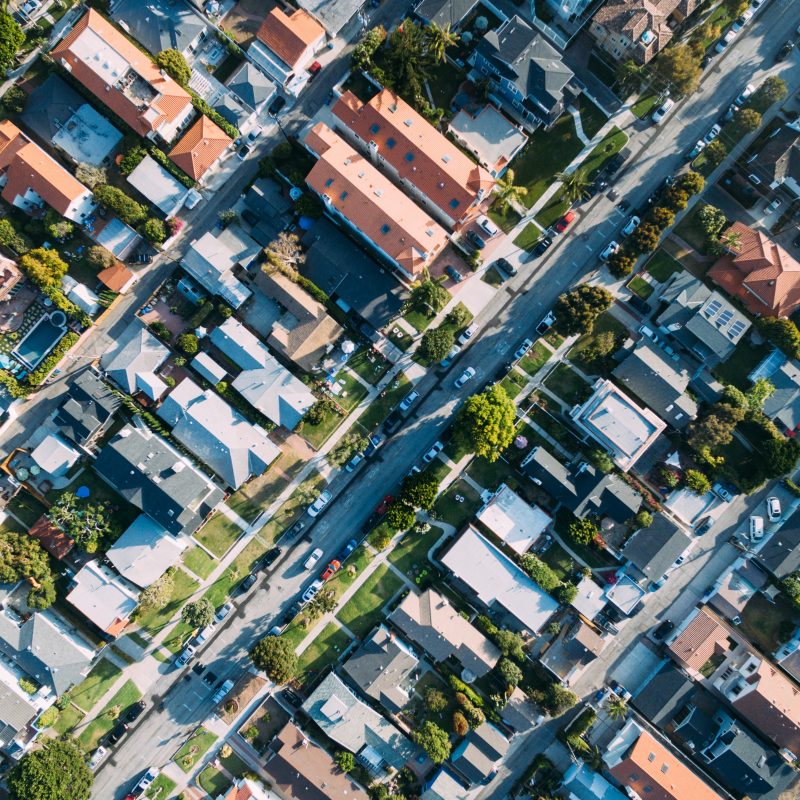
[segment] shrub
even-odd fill
[[[354,755],[348,751],[341,750],[336,753],[334,759],[340,770],[344,773],[348,773],[352,772],[356,764]]]
[[[116,263],[116,259],[112,253],[105,248],[99,245],[95,245],[90,247],[86,254],[87,261],[100,270],[105,269],[112,266]]]
[[[27,97],[26,93],[17,85],[11,85],[3,96],[1,101],[4,109],[10,113],[22,113]]]
[[[130,175],[135,168],[140,164],[147,154],[147,151],[142,144],[137,143],[127,151],[121,159],[118,166],[121,173],[126,176]]]
[[[193,355],[197,353],[199,349],[199,345],[197,336],[191,333],[183,333],[178,336],[176,342],[177,347],[183,352],[188,355]]]
[[[433,687],[428,687],[425,692],[425,703],[429,710],[435,713],[438,713],[444,710],[447,706],[447,700],[444,694],[439,690]]]
[[[118,188],[107,184],[95,187],[93,194],[94,202],[103,205],[114,211],[121,220],[127,224],[134,227],[145,220],[147,216],[147,208],[131,198]]]
[[[182,88],[187,88],[191,75],[191,70],[182,53],[171,48],[160,51],[155,57],[155,63],[179,84]]]
[[[556,587],[560,585],[561,581],[557,574],[544,562],[536,556],[531,554],[524,554],[520,559],[520,565],[539,586],[548,593],[553,591]]]
[[[165,324],[159,320],[157,320],[149,324],[149,328],[157,337],[170,342],[173,336]]]
[[[213,302],[206,297],[188,319],[187,324],[190,328],[194,329],[201,326],[214,309]]]
[[[710,491],[711,484],[707,476],[698,470],[690,469],[684,473],[684,481],[687,488],[697,495],[703,495]]]
[[[458,736],[463,737],[469,732],[470,728],[466,718],[462,712],[456,709],[453,714],[452,721],[454,733]]]

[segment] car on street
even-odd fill
[[[246,143],[253,144],[258,138],[263,130],[261,126],[256,126],[249,132],[246,139]]]
[[[451,265],[446,265],[444,271],[455,283],[459,283],[463,281],[463,277],[459,271],[455,267]]]
[[[765,215],[773,214],[782,204],[781,198],[776,198],[765,207]]]
[[[160,774],[160,769],[157,767],[150,767],[142,778],[137,783],[130,792],[126,795],[125,800],[135,800],[143,795]]]
[[[444,367],[448,367],[459,353],[461,352],[462,348],[458,343],[454,343],[443,360],[440,362],[440,366]]]
[[[554,240],[550,237],[544,237],[538,240],[536,245],[533,249],[534,256],[539,256],[543,255],[552,244]]]
[[[574,211],[569,211],[555,223],[554,229],[556,233],[563,233],[577,217]]]
[[[103,746],[98,746],[93,753],[88,763],[88,765],[90,770],[94,771],[108,754],[108,749]]]
[[[709,144],[716,139],[719,135],[721,131],[721,127],[719,124],[715,123],[702,139],[707,144]]]
[[[619,250],[620,246],[616,241],[611,241],[601,253],[599,257],[601,261],[608,261],[611,256]]]
[[[321,580],[326,581],[332,577],[341,567],[341,562],[337,559],[333,559],[328,565],[321,575],[320,578]]]
[[[216,612],[214,618],[218,623],[225,619],[234,607],[231,602],[227,602],[218,608]]]
[[[651,120],[656,124],[660,124],[675,105],[675,101],[668,97],[662,105],[660,105],[652,115]]]
[[[621,234],[623,236],[628,236],[632,234],[640,224],[641,220],[639,216],[633,215],[622,229]]]
[[[307,513],[313,518],[319,515],[332,498],[332,494],[325,489],[317,498],[308,509]]]
[[[234,686],[234,681],[231,679],[226,679],[216,691],[213,695],[211,699],[212,704],[216,705],[221,701]]]
[[[779,62],[785,60],[793,51],[796,43],[792,40],[788,40],[779,50],[776,56],[776,61]]]
[[[238,158],[243,161],[248,156],[251,151],[251,145],[245,144],[238,149],[237,154]]]
[[[423,456],[423,461],[426,463],[430,463],[444,448],[444,444],[440,441],[436,441],[433,445],[429,451]]]
[[[715,46],[715,52],[722,54],[725,50],[737,36],[737,31],[730,29],[725,33],[725,35],[718,40]]]
[[[393,503],[395,498],[390,494],[386,494],[376,508],[375,513],[377,517],[383,516],[387,512],[389,508]]]
[[[499,230],[495,224],[485,215],[482,215],[477,218],[477,224],[488,237],[493,237],[499,234]]]
[[[690,161],[697,157],[705,148],[708,145],[702,140],[698,140],[693,147],[689,152],[687,157]]]
[[[755,92],[756,88],[754,84],[747,84],[740,94],[737,97],[734,102],[734,105],[741,107],[751,95]]]
[[[124,722],[118,722],[108,735],[108,742],[111,744],[117,744],[128,731],[128,725]]]
[[[554,311],[549,311],[547,314],[536,327],[536,333],[541,336],[545,334],[551,328],[554,323],[556,319]]]
[[[527,338],[522,341],[520,345],[517,349],[514,354],[514,359],[517,360],[522,358],[526,354],[533,344],[533,340]]]
[[[322,66],[319,61],[315,61],[308,67],[308,71],[310,75],[309,82],[313,81],[319,74],[322,70]]]
[[[631,155],[631,150],[624,148],[611,157],[607,163],[606,168],[606,172],[609,176],[615,174],[623,165]]]
[[[770,522],[776,522],[780,520],[782,516],[782,507],[779,498],[775,496],[769,496],[766,501],[768,518]]]
[[[367,457],[371,457],[386,441],[386,436],[381,434],[373,434],[368,437],[368,444],[364,451],[364,455]]]
[[[344,562],[349,555],[355,550],[358,545],[358,541],[355,539],[350,539],[346,544],[342,552],[339,556],[338,561]]]
[[[753,16],[754,12],[751,8],[746,8],[742,13],[732,25],[732,30],[736,31],[737,33],[750,21]]]
[[[273,565],[282,554],[282,548],[276,546],[270,549],[263,557],[261,563],[261,568],[266,569]]]
[[[283,109],[286,104],[286,99],[281,96],[277,96],[272,102],[268,108],[268,114],[273,117],[274,117]]]
[[[351,473],[365,460],[365,456],[361,453],[356,453],[347,463],[345,467],[346,471]]]
[[[305,561],[303,565],[305,570],[312,570],[317,563],[321,558],[323,554],[322,548],[315,548]]]
[[[190,643],[184,649],[177,658],[175,663],[177,668],[181,668],[187,664],[194,656],[196,652],[196,647]]]
[[[472,367],[467,367],[462,373],[456,380],[454,384],[457,389],[460,389],[476,375],[476,370]]]
[[[143,712],[146,707],[146,704],[144,700],[139,700],[129,707],[125,715],[125,720],[130,723],[135,722]]]
[[[457,342],[462,345],[465,345],[473,336],[477,331],[479,327],[477,323],[472,323],[464,330],[458,338]]]
[[[396,408],[388,415],[383,424],[383,430],[386,435],[390,436],[397,432],[402,426],[404,422],[404,418],[402,413],[399,408]]]
[[[735,113],[739,110],[740,106],[735,103],[731,103],[725,112],[722,116],[722,121],[727,122],[731,121],[733,118]]]
[[[419,397],[419,392],[415,391],[412,391],[403,399],[399,405],[399,408],[404,412],[408,411],[415,402]]]
[[[469,230],[466,235],[467,240],[475,247],[479,250],[484,249],[486,245],[486,241],[473,230]]]
[[[507,275],[512,277],[518,274],[517,269],[505,258],[501,257],[496,260],[492,265]]]

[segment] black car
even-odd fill
[[[125,715],[125,720],[128,722],[134,722],[143,712],[146,706],[145,702],[142,699],[131,705]]]
[[[459,283],[463,280],[463,276],[452,265],[448,265],[444,268],[446,273],[454,282]]]
[[[496,260],[493,265],[494,266],[506,274],[506,275],[513,276],[517,275],[518,271],[507,259],[501,257]]]
[[[399,410],[395,409],[386,419],[383,425],[383,429],[386,435],[393,435],[402,426],[403,418]]]
[[[789,40],[781,47],[776,56],[776,61],[780,62],[786,59],[791,53],[795,46],[795,43],[791,40]]]
[[[214,673],[209,670],[202,678],[203,682],[210,686],[214,685],[217,681],[217,677]]]
[[[237,155],[240,160],[245,160],[251,151],[250,145],[244,144],[239,149],[237,152]]]
[[[255,226],[259,224],[260,220],[259,216],[249,209],[246,209],[241,212],[241,218],[251,226]]]
[[[128,725],[124,722],[119,722],[111,731],[108,735],[108,740],[110,744],[114,744],[118,743],[128,730]]]
[[[607,162],[606,171],[608,175],[613,175],[622,167],[625,162],[631,155],[631,150],[624,148],[617,153]]]
[[[478,249],[480,250],[484,248],[486,244],[484,240],[474,231],[469,230],[466,235],[467,240]]]
[[[286,104],[286,99],[281,96],[277,96],[268,107],[268,114],[274,117],[283,109]]]
[[[539,256],[543,255],[552,244],[554,240],[550,237],[542,237],[537,244],[533,249],[533,253],[535,256]]]
[[[667,637],[671,633],[675,626],[671,621],[665,620],[657,627],[653,633],[653,638],[660,641]]]
[[[254,573],[250,573],[242,582],[240,586],[240,592],[243,593],[247,592],[254,585],[257,580],[257,575]]]
[[[270,567],[280,556],[283,552],[281,548],[276,546],[269,550],[265,555],[262,560],[262,568],[266,569]]]

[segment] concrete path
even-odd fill
[[[578,137],[584,145],[589,145],[592,141],[585,135],[579,110],[578,110],[571,106],[566,109],[572,116],[575,124],[576,132]]]

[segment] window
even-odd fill
[[[385,235],[389,233],[390,231],[390,226],[387,224],[383,224],[381,227],[381,232]]]
[[[389,139],[388,137],[386,144],[389,149],[393,149],[394,148],[396,144],[396,140],[395,139],[390,137]]]
[[[450,202],[450,208],[455,209],[459,206],[460,202],[460,201],[454,198]]]
[[[343,191],[340,196],[340,200],[342,200],[342,201],[346,199],[348,195],[348,193],[347,191]]]
[[[376,123],[373,123],[370,127],[370,131],[372,134],[376,134],[380,130],[380,126]]]
[[[655,760],[655,753],[650,752],[648,756],[648,761],[650,762],[654,762]]]
[[[414,155],[412,152],[408,152],[405,156],[405,160],[410,163],[411,161],[412,163],[414,159]]]
[[[325,187],[330,187],[333,183],[334,182],[332,178],[330,178],[325,181]]]

